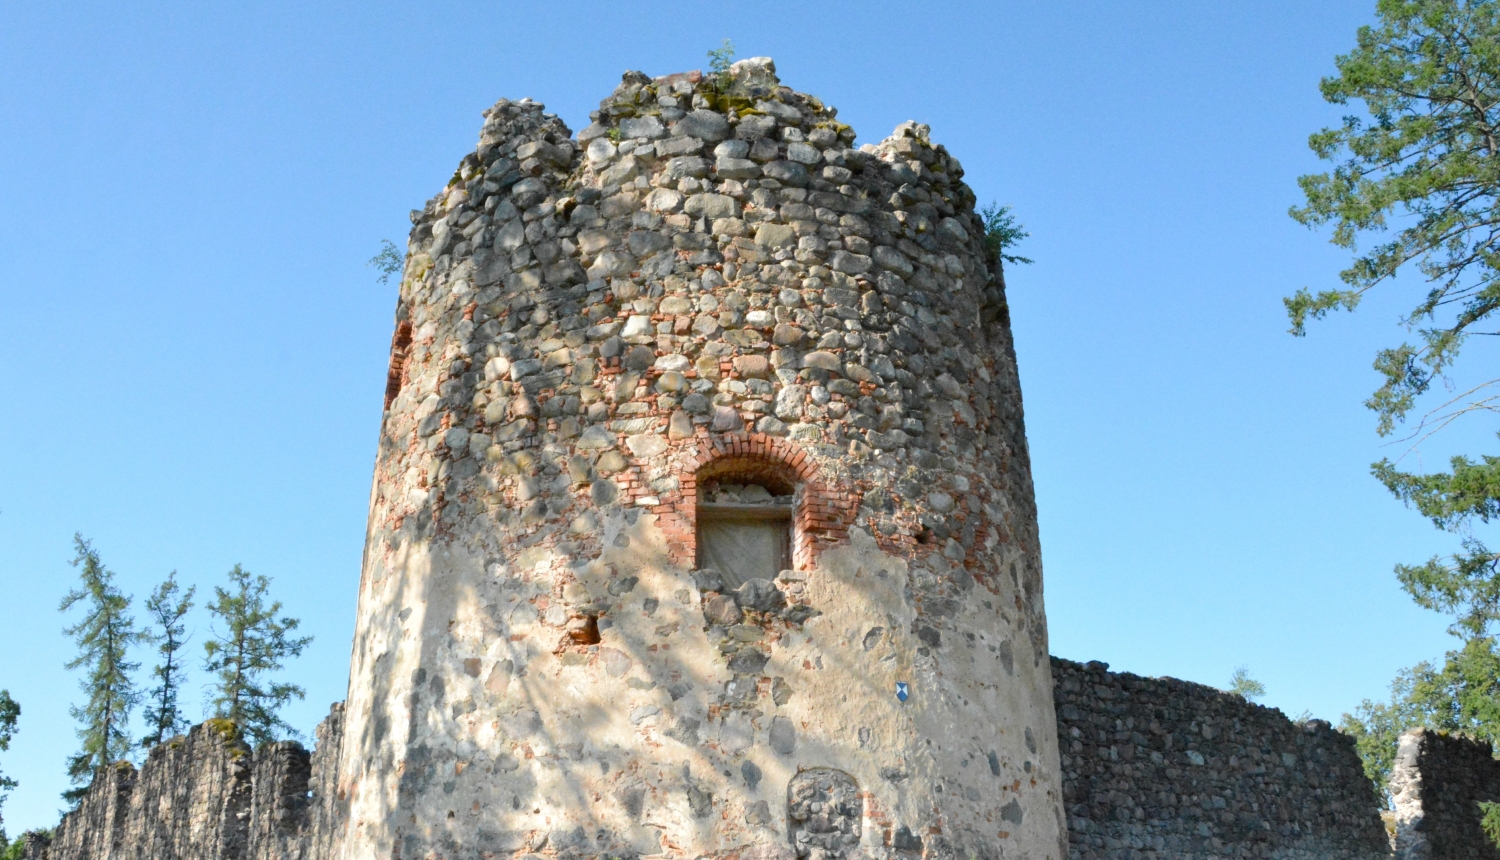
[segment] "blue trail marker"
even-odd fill
[[[909,696],[909,688],[907,682],[896,682],[896,696],[900,702],[905,702]]]

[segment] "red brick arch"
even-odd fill
[[[811,569],[822,550],[846,543],[848,528],[853,523],[857,499],[853,493],[828,486],[808,452],[786,439],[762,433],[739,433],[699,436],[697,451],[678,475],[679,489],[652,509],[665,534],[672,563],[688,568],[696,566],[698,481],[722,475],[763,480],[784,490],[794,483],[800,491],[794,521],[793,566],[799,570]]]

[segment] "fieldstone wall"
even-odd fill
[[[1500,860],[1500,850],[1486,837],[1480,825],[1482,813],[1479,802],[1500,802],[1500,761],[1495,760],[1490,742],[1424,729],[1414,729],[1402,735],[1389,787],[1394,800],[1396,824],[1396,855],[1399,860],[1445,860],[1449,858],[1481,858],[1485,860]]]
[[[312,775],[328,772],[326,757],[339,749],[342,705],[335,705],[332,715],[318,728],[319,752],[310,754],[297,742],[272,743],[253,752],[229,723],[211,720],[152,749],[139,770],[125,762],[99,774],[77,807],[65,815],[49,841],[38,834],[27,838],[26,860],[311,860],[326,857],[340,825],[338,797],[322,791]]]
[[[1079,663],[1052,658],[1070,855],[1075,860],[1161,858],[1289,858],[1327,860],[1386,857],[1391,850],[1381,821],[1378,795],[1364,774],[1352,740],[1318,719],[1296,724],[1278,712],[1216,689],[1180,680],[1108,672],[1104,662]],[[1438,858],[1470,855],[1433,854]]]

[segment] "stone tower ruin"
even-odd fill
[[[781,86],[769,59],[751,59],[721,76],[628,74],[577,136],[536,102],[502,100],[486,112],[479,144],[414,221],[400,293],[371,507],[336,793],[349,811],[338,855],[346,858],[675,857],[689,858],[1016,857],[1062,859],[1067,855],[1034,501],[1003,279],[958,162],[911,122],[877,145],[853,148],[855,133],[818,99]]]

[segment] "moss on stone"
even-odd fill
[[[233,720],[226,718],[212,718],[205,721],[204,725],[219,736],[221,740],[227,744],[238,743],[241,739],[241,732],[239,727]]]

